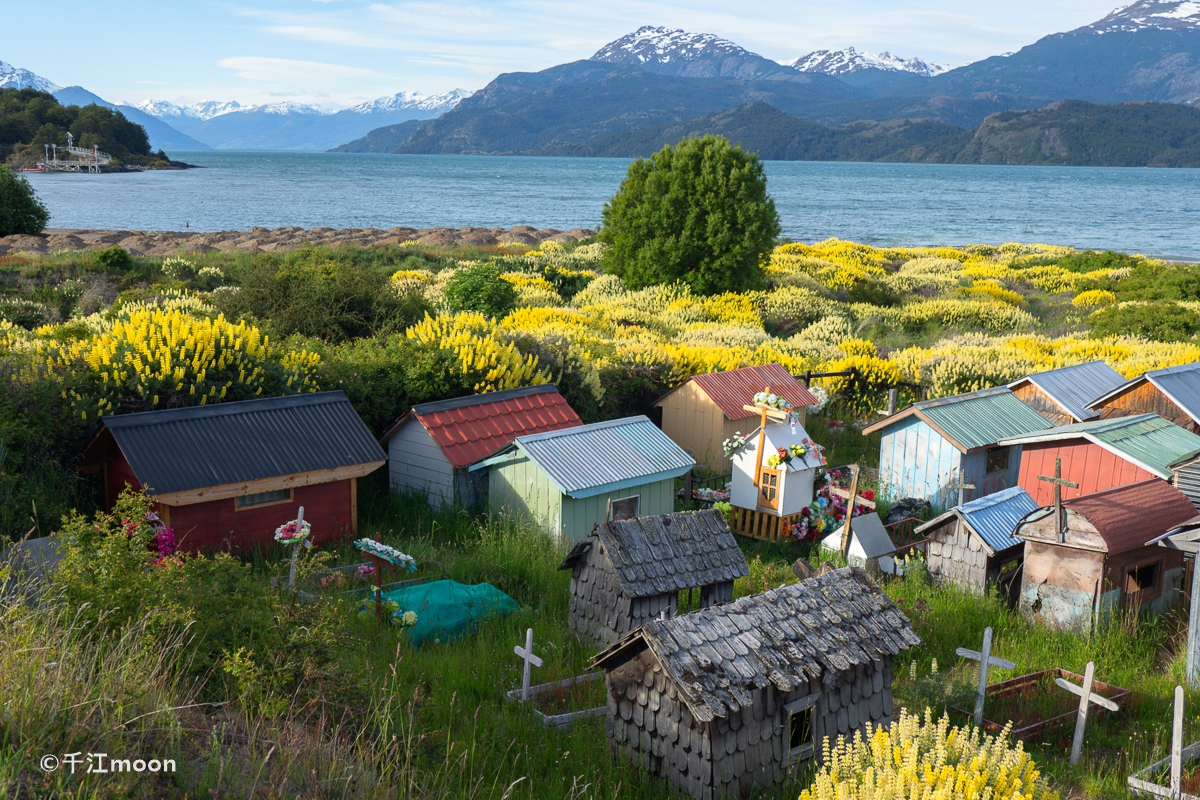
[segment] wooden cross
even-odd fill
[[[529,627],[526,634],[525,647],[515,646],[514,653],[524,660],[521,698],[523,703],[528,700],[529,694],[531,665],[539,667],[543,665],[543,660],[533,654],[533,630]]]
[[[301,543],[297,542],[292,545],[289,569],[289,591],[294,591],[295,587],[295,574],[298,551]],[[304,516],[304,507],[300,506],[298,511],[298,515],[296,520],[298,528],[302,527]]]
[[[1182,750],[1184,702],[1184,689],[1180,686],[1175,687],[1172,735],[1172,745],[1170,757],[1170,784],[1171,796],[1177,798],[1181,796]]]
[[[950,490],[958,490],[958,506],[960,507],[964,505],[965,497],[965,491],[977,488],[974,484],[965,483],[960,476],[958,482],[958,483],[948,485],[946,488]]]
[[[978,727],[982,727],[984,704],[989,666],[994,666],[1005,669],[1016,669],[1016,664],[1008,660],[990,655],[993,638],[993,631],[991,627],[986,627],[983,636],[982,651],[975,651],[959,647],[956,651],[957,655],[980,662],[980,668],[974,713],[974,724]]]
[[[1055,682],[1061,688],[1080,696],[1080,700],[1074,734],[1070,763],[1074,765],[1078,763],[1081,754],[1089,707],[1092,703],[1115,712],[1119,709],[1118,705],[1110,700],[1100,695],[1093,694],[1092,689],[1095,667],[1094,662],[1089,661],[1086,666],[1082,688],[1062,678],[1056,678]]]
[[[760,487],[764,459],[765,431],[768,418],[779,421],[785,420],[789,415],[783,412],[764,405],[756,404],[752,405],[744,405],[742,410],[758,413],[760,417],[760,423],[757,450],[757,462],[754,475],[753,484],[756,488]],[[769,386],[765,386],[763,392],[769,394],[770,392]]]
[[[847,500],[847,508],[842,538],[840,545],[840,552],[843,558],[848,558],[849,551],[852,539],[852,528],[853,508],[858,505],[863,505],[872,509],[876,507],[874,502],[858,494],[857,489],[860,472],[858,465],[851,465],[852,476],[851,487],[849,491],[834,487],[829,488],[829,493]]]
[[[1054,484],[1055,506],[1055,517],[1060,541],[1065,542],[1066,538],[1066,521],[1062,506],[1061,487],[1079,488],[1079,483],[1063,479],[1061,475],[1061,458],[1056,458],[1055,474],[1053,477],[1042,475],[1037,476],[1039,481],[1048,482]]]

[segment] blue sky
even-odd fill
[[[537,70],[589,56],[605,43],[647,23],[721,35],[769,58],[787,60],[816,49],[855,48],[958,65],[1022,47],[1047,34],[1086,25],[1112,11],[1114,0],[801,0],[740,3],[703,1],[651,2],[643,0],[533,0],[373,2],[362,0],[261,0],[257,2],[109,0],[101,3],[63,0],[53,3],[53,18],[79,22],[44,32],[44,4],[0,0],[0,16],[9,35],[0,38],[0,59],[31,70],[61,85],[79,84],[112,101],[230,99],[246,104],[289,100],[339,107],[403,90],[437,94],[454,88],[479,89],[500,72]]]

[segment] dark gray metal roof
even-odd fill
[[[103,417],[101,422],[111,434],[140,482],[158,495],[387,460],[386,455],[342,391],[332,391]]]
[[[1022,544],[1022,540],[1012,537],[1013,530],[1024,516],[1038,509],[1038,504],[1018,485],[977,499],[954,508],[915,529],[918,534],[937,527],[952,517],[959,517],[984,541],[994,554]]]
[[[598,524],[591,535],[604,545],[623,593],[630,598],[644,597],[731,581],[749,574],[744,556],[727,524],[723,512],[713,509],[642,517]],[[595,542],[590,538],[575,547],[559,568],[570,569]]]
[[[791,585],[669,619],[649,621],[594,657],[593,666],[606,671],[616,668],[647,648],[652,650],[698,720],[705,722],[752,705],[753,690],[772,685],[785,693],[808,681],[832,680],[835,674],[897,654],[921,643],[907,619],[866,573],[857,567],[847,567]]]
[[[1089,420],[1098,416],[1098,412],[1088,408],[1088,404],[1125,383],[1125,378],[1103,361],[1095,361],[1030,375],[1008,385],[1013,389],[1027,381],[1036,386],[1057,403],[1078,422]]]

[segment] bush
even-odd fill
[[[1069,255],[1057,261],[1059,266],[1072,272],[1085,273],[1103,269],[1127,269],[1134,268],[1144,263],[1142,258],[1125,253],[1109,250],[1101,252],[1088,250],[1083,252]]]
[[[517,307],[518,292],[511,282],[501,279],[501,269],[493,262],[472,265],[458,271],[447,281],[443,295],[451,310],[458,312],[466,311],[482,313],[490,317],[501,318]]]
[[[50,216],[49,211],[36,195],[33,188],[24,177],[15,174],[5,166],[0,165],[0,237],[18,234],[36,235],[41,233],[48,223]]]
[[[1092,337],[1099,338],[1111,336],[1133,335],[1157,341],[1190,341],[1200,330],[1200,313],[1171,302],[1153,302],[1146,304],[1114,305],[1095,312],[1089,318],[1092,328]]]
[[[117,244],[98,252],[95,256],[95,263],[101,272],[112,275],[124,275],[136,270],[136,265],[131,255],[123,248]]]
[[[1155,262],[1141,262],[1123,277],[1106,279],[1086,288],[1106,289],[1115,293],[1118,299],[1123,301],[1132,300],[1178,300],[1191,301],[1200,300],[1200,268],[1190,265]]]
[[[603,207],[601,240],[610,246],[603,259],[604,268],[633,289],[682,281],[701,295],[761,288],[765,283],[764,267],[781,228],[774,203],[767,193],[765,174],[757,156],[731,144],[724,138],[711,135],[684,140],[675,147],[667,146],[650,158],[633,162],[617,194]]]

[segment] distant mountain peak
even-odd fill
[[[655,73],[687,77],[731,77],[747,80],[787,78],[797,79],[795,72],[714,34],[688,32],[681,29],[646,25],[607,44],[594,54],[591,60],[637,67]]]
[[[188,106],[182,106],[163,100],[146,100],[134,106],[140,110],[150,115],[163,120],[178,120],[182,118],[189,118],[204,121],[223,114],[239,110],[243,107],[235,101],[221,101],[203,100]]]
[[[894,56],[886,51],[879,54],[857,51],[853,46],[840,50],[818,50],[784,64],[800,72],[819,73],[835,76],[872,68],[884,71],[910,73],[926,77],[932,77],[951,70],[950,66],[934,62],[926,62],[918,58],[905,59]]]
[[[455,89],[441,95],[426,95],[420,92],[406,92],[402,91],[392,95],[365,102],[350,108],[350,111],[361,114],[386,113],[408,110],[433,111],[444,112],[452,109],[462,100],[473,93],[463,89]]]
[[[58,91],[63,88],[45,78],[25,69],[0,61],[0,88],[16,89],[31,88],[41,91],[51,93]]]
[[[1200,3],[1195,0],[1139,0],[1133,4],[1118,8],[1102,19],[1082,29],[1100,34],[1121,31],[1136,31],[1148,29],[1177,30],[1200,30]]]

